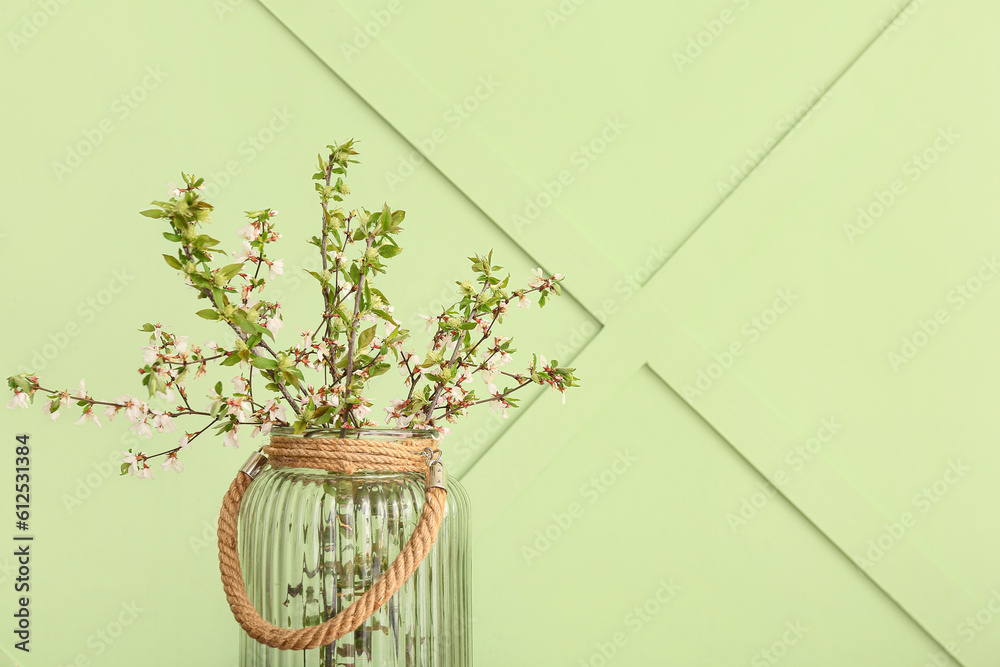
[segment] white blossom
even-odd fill
[[[357,403],[351,409],[351,413],[355,419],[360,422],[365,416],[371,412],[371,408],[363,403]]]
[[[24,408],[29,408],[29,394],[15,389],[13,398],[7,402],[7,407],[10,409],[14,409],[19,407]]]
[[[255,223],[251,222],[238,230],[238,235],[247,240],[250,241],[256,240],[260,234],[260,231]]]
[[[161,465],[164,471],[174,471],[179,473],[183,471],[183,465],[177,456],[177,452],[171,452],[166,455],[166,458]]]
[[[254,251],[249,241],[243,240],[240,252],[233,251],[233,258],[238,262],[245,262],[254,258]]]
[[[426,323],[426,330],[428,333],[432,333],[435,331],[437,324],[437,318],[433,316],[429,316],[421,314],[418,314],[420,318],[424,319]]]
[[[124,453],[123,462],[129,464],[128,471],[130,475],[137,475],[139,471],[139,465],[145,458],[140,451],[134,454],[123,450],[122,455]]]
[[[253,410],[249,399],[237,397],[227,400],[227,413],[232,416],[236,417],[239,422],[246,422],[249,418],[249,412]]]
[[[125,405],[125,414],[131,423],[136,424],[145,419],[148,412],[148,405],[140,400],[132,398],[126,394],[122,398],[121,402]]]
[[[283,259],[279,259],[274,261],[269,264],[269,277],[272,281],[277,275],[283,275],[283,268],[284,264]]]
[[[161,412],[154,412],[154,416],[152,422],[152,426],[159,432],[169,433],[175,431],[177,428],[172,419],[168,414]]]
[[[271,421],[279,421],[286,422],[286,407],[273,399],[265,406],[265,412]]]
[[[101,426],[100,422],[97,417],[93,412],[91,406],[88,406],[85,410],[80,418],[74,423],[77,425],[83,425],[88,421],[92,421],[99,427]]]

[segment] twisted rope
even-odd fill
[[[263,644],[283,650],[307,650],[328,644],[356,629],[396,593],[422,562],[433,546],[445,512],[446,491],[439,487],[427,488],[425,502],[416,528],[402,551],[373,586],[338,614],[319,625],[296,629],[276,627],[262,618],[248,598],[239,562],[237,535],[237,520],[243,494],[252,481],[251,475],[241,471],[233,481],[223,500],[218,529],[220,568],[224,589],[233,615],[250,637]],[[309,438],[272,436],[270,444],[263,449],[273,467],[305,467],[350,474],[358,470],[398,472],[427,472],[427,459],[415,452],[429,446],[435,452],[433,440],[408,440],[393,442],[329,438]]]

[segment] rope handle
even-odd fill
[[[265,467],[268,457],[257,451],[240,470],[224,497],[218,524],[218,544],[222,582],[232,612],[246,633],[261,644],[284,650],[307,650],[326,645],[355,630],[397,592],[425,558],[434,544],[445,513],[446,493],[443,484],[443,466],[428,456],[429,471],[424,505],[416,528],[401,552],[374,585],[338,614],[319,625],[300,628],[279,628],[264,620],[248,598],[239,561],[237,534],[239,507],[245,491],[252,481]]]

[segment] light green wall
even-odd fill
[[[287,271],[305,266],[317,211],[309,179],[315,153],[328,142],[358,138],[362,162],[350,176],[356,203],[406,209],[405,250],[385,284],[400,313],[427,312],[466,270],[466,255],[490,249],[518,278],[537,265],[565,274],[569,296],[508,322],[521,348],[574,363],[585,384],[562,405],[553,393],[536,392],[505,422],[482,410],[454,429],[444,446],[450,471],[465,481],[474,504],[476,665],[995,665],[999,654],[1000,546],[990,529],[999,505],[996,392],[1000,238],[993,209],[999,165],[997,3],[926,1],[616,3],[580,0],[491,3],[327,0],[190,0],[152,5],[111,0],[13,0],[0,7],[3,109],[0,240],[4,323],[0,363],[5,375],[33,364],[46,381],[69,388],[84,376],[93,395],[138,391],[139,324],[158,319],[199,340],[221,335],[193,314],[193,301],[157,255],[166,249],[155,223],[136,214],[184,169],[217,184],[215,230],[231,240],[245,208],[279,209]],[[33,449],[33,652],[12,658],[23,665],[236,665],[237,631],[219,586],[213,526],[222,494],[245,455],[204,439],[191,448],[184,475],[143,483],[104,474],[127,442],[123,423],[83,428],[65,418],[53,425],[36,410],[0,413],[0,438],[31,432]],[[288,282],[285,341],[313,309],[317,294]],[[0,556],[0,614],[10,619],[13,559]],[[109,645],[96,634],[117,622],[125,604],[141,610]],[[65,170],[68,149],[93,150]]]

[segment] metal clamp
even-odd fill
[[[251,454],[251,455],[240,469],[240,471],[252,479],[254,479],[263,471],[267,464],[268,458],[262,451],[259,450]]]
[[[441,460],[442,454],[440,450],[436,452],[427,446],[422,452],[416,452],[424,455],[427,461],[428,469],[426,479],[426,489],[438,488],[446,491],[445,484],[446,475],[445,469]]]

